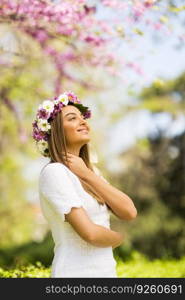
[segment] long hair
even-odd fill
[[[68,166],[64,158],[64,152],[66,157],[67,157],[66,137],[65,135],[63,123],[62,112],[60,111],[56,116],[50,123],[51,127],[51,133],[48,140],[48,145],[50,157],[50,163],[59,162],[63,164],[67,167],[69,167]],[[79,157],[81,157],[88,168],[92,170],[94,172],[93,166],[90,161],[89,148],[88,144],[84,144],[81,148],[80,150]],[[101,199],[95,192],[92,188],[79,178],[80,181],[85,190],[94,197],[95,197],[98,202],[102,204],[102,200]]]

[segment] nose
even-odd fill
[[[85,125],[89,130],[89,126],[86,120],[86,119],[83,118],[83,115],[80,120],[80,124]]]
[[[81,123],[87,124],[85,123],[87,123],[85,119],[84,119],[82,115],[80,122]]]

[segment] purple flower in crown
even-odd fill
[[[58,113],[62,108],[62,107],[66,106],[61,102],[59,102],[58,105]]]
[[[46,133],[43,138],[45,141],[48,141],[49,137],[49,135],[50,134]]]
[[[48,121],[53,120],[56,116],[58,113],[59,111],[60,113],[60,109],[58,104],[56,105],[55,106],[55,107],[53,111],[50,115],[50,117]]]
[[[45,134],[37,128],[35,127],[33,130],[32,136],[36,141],[40,141],[41,140],[44,138]]]
[[[92,111],[88,110],[84,113],[84,118],[86,119],[91,117],[91,112]]]
[[[65,106],[62,102],[58,102],[58,101],[56,98],[54,102],[55,103],[53,112],[51,113],[49,119],[48,120],[49,122],[55,118],[57,114],[61,111],[62,107]]]
[[[59,104],[56,104],[52,113],[52,115],[54,115],[60,111],[59,106]]]
[[[38,128],[37,124],[37,120],[35,120],[32,124],[33,128]]]
[[[39,109],[39,110],[37,114],[37,116],[38,118],[47,119],[50,117],[50,112],[46,110],[43,108]]]
[[[55,111],[54,111],[50,114],[50,118],[48,119],[48,123],[49,122],[54,119],[56,115]]]

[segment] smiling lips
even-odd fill
[[[83,128],[76,131],[82,132],[87,134],[88,132],[87,128]]]

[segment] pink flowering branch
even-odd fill
[[[87,5],[86,0],[72,0],[74,1],[65,0],[54,2],[47,0],[1,0],[0,5],[0,23],[6,23],[13,24],[17,29],[33,39],[39,44],[42,51],[48,55],[52,60],[56,69],[56,92],[60,91],[62,79],[64,79],[66,66],[70,63],[84,63],[92,67],[101,66],[108,72],[112,74],[118,74],[116,67],[128,67],[140,74],[143,72],[138,72],[138,68],[134,67],[132,63],[121,60],[115,55],[112,55],[111,45],[120,39],[133,38],[138,35],[143,35],[142,31],[134,26],[139,24],[149,26],[155,31],[163,30],[164,26],[164,18],[156,22],[144,17],[151,12],[158,18],[162,12],[153,10],[161,2],[156,0],[134,0],[130,1],[112,0],[102,0],[100,2],[104,9],[110,8],[111,10],[116,12],[115,18],[109,16],[109,13],[107,19],[102,16],[101,21],[96,15],[97,7]],[[62,46],[62,50],[56,49],[51,45],[54,40],[62,41],[60,45],[66,45],[67,51]],[[110,48],[110,52],[106,50]]]
[[[91,66],[92,68],[101,67],[114,76],[122,77],[122,72],[118,70],[128,67],[139,75],[143,75],[143,71],[137,62],[130,62],[123,55],[118,56],[115,50],[116,43],[123,43],[143,35],[144,28],[149,28],[154,31],[169,34],[166,30],[164,13],[160,8],[160,1],[154,0],[134,0],[130,1],[114,0],[102,0],[98,2],[103,8],[104,12],[100,19],[98,16],[98,6],[88,6],[86,0],[63,0],[55,2],[47,0],[0,0],[0,24],[8,24],[27,37],[28,37],[38,44],[44,56],[48,56],[52,61],[55,67],[56,72],[55,87],[55,95],[60,94],[62,87],[62,81],[65,79],[77,83],[86,89],[98,89],[92,83],[79,79],[72,75],[67,70],[67,66],[70,64]],[[18,123],[18,128],[21,139],[25,140],[24,128],[21,123],[21,118],[15,106],[8,97],[6,89],[2,89],[0,95],[3,102],[14,115]],[[4,61],[0,56],[0,66],[11,68],[13,63]],[[184,42],[184,35],[180,35],[179,40]],[[54,47],[55,41],[57,41],[60,47]],[[112,13],[107,13],[109,8]]]

